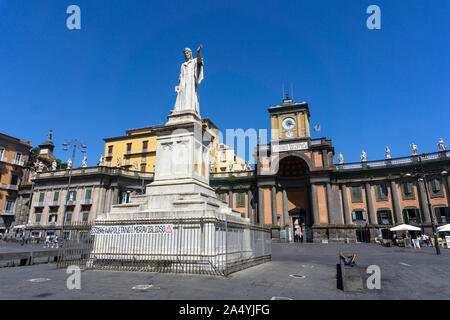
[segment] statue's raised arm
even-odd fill
[[[201,44],[200,45],[197,49],[197,64],[203,64],[203,62],[201,54],[201,50],[203,47]]]

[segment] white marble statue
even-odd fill
[[[85,168],[87,167],[87,158],[85,155],[82,161],[82,167]]]
[[[54,160],[53,159],[52,166],[52,171],[56,171],[57,167],[57,162]]]
[[[117,159],[117,167],[120,167],[121,165],[121,159],[119,156]]]
[[[41,161],[39,161],[38,168],[37,172],[43,172],[45,166],[43,162]]]
[[[410,147],[411,148],[413,153],[411,154],[414,156],[418,155],[417,154],[418,149],[417,144],[416,146],[413,142],[412,144],[411,142]]]
[[[188,47],[183,50],[185,61],[181,66],[178,86],[175,87],[175,91],[178,95],[177,96],[174,112],[193,111],[199,114],[199,96],[198,87],[203,79],[203,60],[200,52],[202,48],[201,44],[197,50],[197,58],[192,58],[192,52]]]
[[[444,141],[441,137],[438,142],[438,146],[440,151],[444,151],[446,150],[446,146]]]
[[[247,170],[250,171],[252,170],[252,166],[250,160],[247,165]]]
[[[344,162],[344,158],[342,154],[343,153],[339,153],[338,158],[339,164],[343,164]]]
[[[68,159],[67,165],[67,169],[71,169],[72,167],[72,160],[70,159]]]
[[[366,153],[363,149],[361,155],[361,160],[362,162],[366,162]]]
[[[138,164],[137,159],[134,163],[134,170],[137,171],[138,171]]]
[[[387,159],[391,159],[390,148],[389,150],[388,146],[386,146],[385,151],[386,160]]]
[[[103,155],[101,155],[99,160],[99,164],[97,165],[102,166],[103,166],[104,162],[104,158]]]

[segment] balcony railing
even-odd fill
[[[377,168],[397,166],[402,165],[409,164],[413,164],[419,161],[420,156],[424,162],[430,161],[434,161],[444,159],[450,159],[450,151],[441,151],[437,152],[419,155],[388,159],[363,162],[357,162],[340,164],[336,164],[336,170],[341,171],[347,170],[364,169]]]
[[[91,205],[92,203],[91,199],[85,199],[82,204],[85,205]]]
[[[8,184],[7,187],[8,190],[16,190],[17,192],[18,188],[18,185],[16,185]]]
[[[40,201],[36,203],[35,206],[36,207],[44,207],[44,201]]]
[[[20,160],[13,160],[12,164],[14,165],[23,166],[24,166],[24,161]]]
[[[2,215],[14,215],[14,213],[13,209],[5,209],[2,211]]]
[[[59,206],[59,201],[53,201],[48,205],[51,206]]]

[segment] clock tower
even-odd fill
[[[283,101],[282,105],[271,106],[268,110],[271,118],[271,140],[280,140],[297,138],[310,138],[310,127],[309,122],[310,114],[308,105],[306,102],[294,103],[292,98],[286,97]]]

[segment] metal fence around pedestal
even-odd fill
[[[156,219],[141,221],[122,221],[115,223],[96,224],[88,230],[72,230],[60,249],[58,268],[64,268],[70,265],[76,265],[89,269],[186,273],[226,275],[251,266],[271,260],[271,242],[269,229],[263,227],[228,221],[226,216],[221,217],[213,216],[212,217],[190,218]]]

